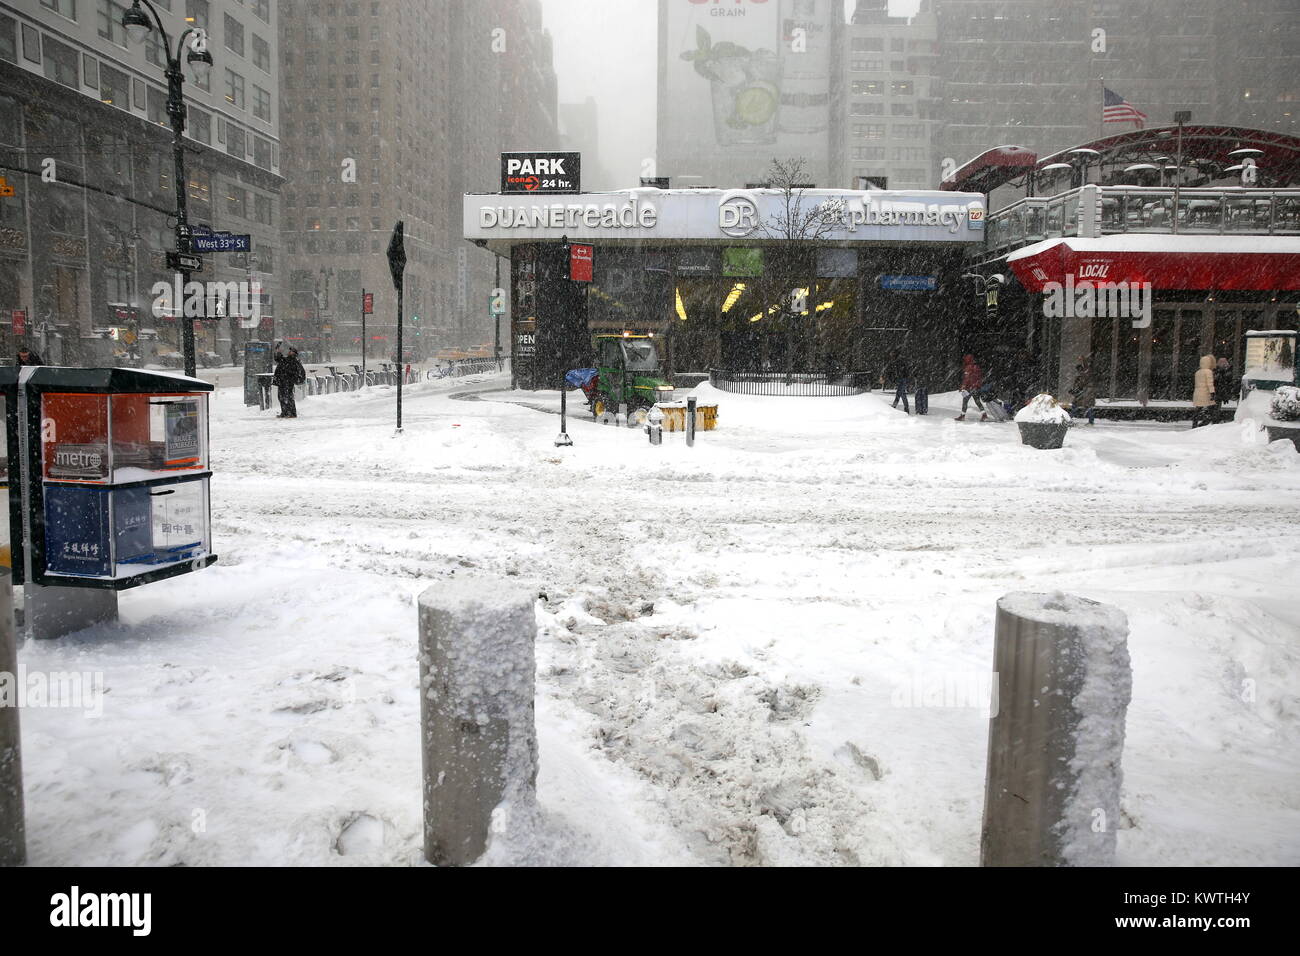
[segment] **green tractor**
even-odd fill
[[[599,419],[606,411],[617,412],[621,404],[627,404],[629,425],[636,424],[643,419],[647,410],[659,401],[671,400],[675,388],[663,375],[662,365],[653,334],[622,333],[596,334],[593,341],[597,357],[597,377],[589,396],[592,412]]]

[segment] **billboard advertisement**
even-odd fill
[[[671,177],[699,176],[706,185],[728,186],[760,181],[773,157],[804,157],[809,181],[827,185],[830,72],[833,0],[660,0],[660,110],[658,174]]]

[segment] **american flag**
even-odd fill
[[[1103,87],[1104,96],[1103,109],[1103,122],[1122,122],[1133,121],[1141,128],[1148,116],[1135,107],[1118,94],[1108,89]]]

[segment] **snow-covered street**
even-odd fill
[[[1125,865],[1300,864],[1300,456],[1287,441],[1267,445],[1250,427],[1104,423],[1072,429],[1060,452],[1022,447],[1013,424],[954,422],[956,395],[934,396],[929,417],[906,417],[878,393],[848,398],[772,399],[696,389],[720,407],[719,427],[688,449],[678,432],[652,448],[641,431],[596,425],[572,393],[569,450],[554,447],[559,418],[509,401],[507,377],[419,385],[406,392],[404,434],[394,435],[391,389],[308,398],[293,422],[242,406],[239,388],[218,389],[212,407],[214,568],[123,593],[121,623],[19,649],[28,670],[104,672],[103,716],[29,707],[22,715],[30,862],[37,864],[417,864],[422,860],[415,595],[454,574],[521,583],[540,594],[537,687],[541,821],[488,851],[491,863],[973,865],[978,863],[995,599],[1008,591],[1061,589],[1115,605],[1127,612],[1135,683],[1128,717],[1118,861]]]

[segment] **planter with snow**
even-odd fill
[[[1270,404],[1270,419],[1264,426],[1270,442],[1281,440],[1290,440],[1300,452],[1300,387],[1283,385],[1276,389]]]
[[[1016,414],[1015,419],[1021,435],[1022,444],[1044,450],[1061,448],[1070,425],[1069,413],[1049,394],[1044,393],[1037,396]]]

